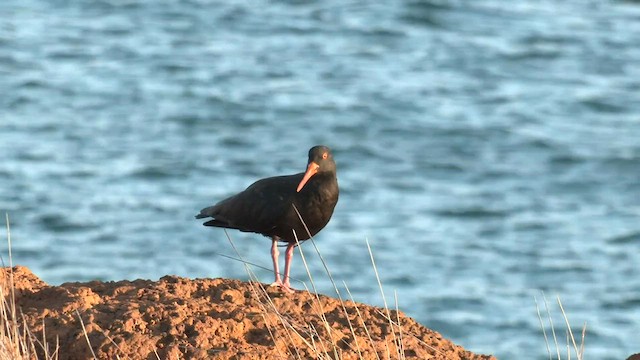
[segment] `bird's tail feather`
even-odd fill
[[[199,219],[209,217],[215,217],[215,216],[217,212],[217,208],[214,204],[214,206],[206,207],[199,211],[201,212],[194,217],[197,219]]]
[[[217,219],[213,219],[203,223],[204,226],[221,227],[226,228],[237,229],[237,227],[232,226],[232,225],[225,221],[222,221]]]

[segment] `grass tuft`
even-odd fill
[[[358,359],[405,359],[405,341],[409,338],[415,339],[438,354],[444,356],[441,352],[427,344],[415,335],[403,328],[400,316],[398,296],[394,290],[395,317],[389,308],[378,269],[368,239],[365,240],[384,306],[376,313],[389,324],[390,340],[384,342],[384,350],[381,349],[358,306],[354,306],[351,315],[347,310],[345,300],[313,238],[309,238],[341,305],[337,307],[348,324],[348,333],[354,341],[342,341],[344,333],[333,328],[327,318],[304,252],[298,240],[297,234],[293,233],[312,291],[312,302],[310,312],[316,316],[317,322],[297,323],[285,313],[281,313],[266,289],[252,270],[252,266],[261,267],[243,260],[225,228],[226,236],[236,254],[237,260],[243,263],[250,280],[252,296],[258,303],[261,309],[260,313],[281,359],[305,359],[310,357],[335,360],[347,358],[343,353],[349,350],[356,354]],[[0,281],[0,360],[25,360],[29,359],[58,360],[59,354],[59,340],[52,346],[47,343],[44,322],[41,334],[33,334],[28,328],[25,321],[16,304],[16,294],[11,249],[11,236],[8,213],[6,216],[6,231],[9,250],[9,267]],[[551,337],[549,337],[537,298],[534,297],[536,308],[547,350],[549,360],[562,360],[561,351],[548,302],[543,292],[542,294],[547,319],[550,329]],[[567,360],[575,354],[577,360],[583,360],[586,331],[586,322],[583,327],[579,346],[576,341],[567,315],[559,297],[557,301],[566,326],[566,334]],[[75,310],[93,358],[97,358],[92,347],[80,313]],[[348,299],[355,304],[354,299],[346,283],[341,282]],[[301,282],[305,289],[309,290],[307,283],[297,279],[293,279]],[[555,354],[552,353],[551,338],[555,347]],[[366,334],[366,338],[358,337],[357,333]],[[159,354],[154,350],[155,358],[160,359]],[[4,259],[0,257],[0,260],[5,267]]]
[[[568,317],[565,311],[559,296],[557,296],[557,302],[566,326],[566,342],[567,354],[566,359],[570,360],[572,355],[572,350],[575,353],[577,360],[584,360],[584,349],[586,333],[586,322],[583,324],[581,341],[580,346],[578,346],[572,331]],[[560,347],[557,338],[555,328],[553,322],[549,305],[543,291],[542,293],[547,317],[555,345],[557,360],[562,360]],[[551,349],[548,337],[546,334],[545,325],[542,317],[537,299],[534,296],[534,299],[539,320],[548,354],[550,360],[553,360]]]
[[[13,267],[11,248],[11,235],[9,218],[8,214],[5,214],[7,240],[9,251],[9,267],[0,281],[0,360],[22,360],[33,359],[58,360],[58,348],[57,343],[54,352],[50,353],[43,327],[42,341],[39,341],[31,332],[25,324],[22,314],[18,312],[15,300],[16,296]],[[42,350],[42,356],[38,356],[37,350]],[[5,266],[4,259],[0,257],[3,267]]]
[[[357,329],[363,330],[375,355],[376,359],[381,360],[381,355],[376,350],[376,344],[367,325],[359,309],[355,306],[355,322],[351,320],[352,314],[348,313],[344,298],[315,242],[299,212],[295,209],[309,236],[309,240],[322,263],[325,273],[333,286],[334,292],[341,305],[340,309],[347,323],[350,335],[354,339],[353,343],[348,343],[341,340],[343,334],[332,327],[327,319],[320,296],[316,287],[316,283],[308,265],[307,258],[301,246],[295,231],[293,233],[302,262],[305,268],[313,296],[313,304],[311,310],[317,317],[319,327],[314,323],[299,324],[294,322],[284,314],[280,313],[264,287],[260,282],[251,268],[251,264],[245,261],[238,251],[226,229],[225,234],[233,249],[239,261],[243,262],[246,271],[251,281],[254,299],[259,303],[262,310],[262,315],[276,347],[279,352],[284,349],[279,355],[283,358],[291,358],[302,359],[307,354],[319,359],[343,359],[343,348],[348,348],[356,354],[358,359],[367,359],[362,347],[364,344],[358,343]],[[397,294],[395,293],[396,319],[392,318],[386,299],[371,247],[367,239],[366,242],[380,291],[383,298],[384,312],[379,312],[380,317],[388,321],[392,338],[390,347],[385,341],[385,350],[384,359],[405,360],[403,341],[403,336],[410,336],[403,333],[399,315]],[[355,302],[345,282],[344,287],[351,301]],[[287,336],[273,336],[274,333],[283,331]],[[305,289],[309,290],[306,282],[302,282]],[[306,351],[299,347],[301,343],[306,347]]]

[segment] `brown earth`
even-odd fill
[[[46,344],[50,355],[59,343],[58,354],[60,359],[93,359],[91,348],[99,359],[306,359],[314,358],[333,359],[399,359],[401,353],[409,359],[496,359],[492,356],[473,354],[401,313],[390,312],[393,324],[387,319],[385,309],[347,301],[344,305],[348,318],[340,300],[303,291],[287,294],[258,283],[224,279],[189,279],[168,275],[157,281],[144,280],[109,282],[68,283],[50,287],[25,267],[17,266],[12,269],[17,312],[21,313],[42,359],[44,355],[42,343]],[[3,294],[10,294],[10,268],[3,268]],[[88,343],[81,325],[86,327]]]

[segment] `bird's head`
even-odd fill
[[[300,192],[310,178],[319,173],[331,172],[335,173],[336,167],[330,148],[322,145],[312,147],[309,151],[309,157],[306,171],[303,178],[299,184],[296,191]]]

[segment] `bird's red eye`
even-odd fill
[[[327,159],[328,158],[328,154],[326,152],[322,154],[322,159]]]

